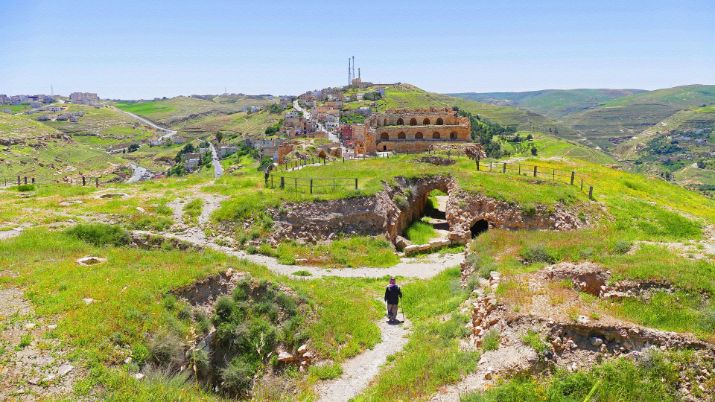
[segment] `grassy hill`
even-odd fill
[[[200,130],[208,133],[212,133],[222,131],[233,134],[263,134],[266,128],[279,122],[284,114],[280,113],[271,113],[267,110],[263,110],[258,112],[252,113],[241,112],[228,114],[214,114],[202,116],[179,123],[173,126],[179,130]]]
[[[567,115],[596,107],[614,99],[639,93],[645,91],[634,89],[573,89],[571,90],[546,90],[519,92],[502,92],[480,93],[469,92],[449,94],[449,95],[475,101],[505,106],[516,106],[552,118],[560,118]]]
[[[690,85],[645,92],[623,97],[609,101],[599,107],[582,112],[569,115],[563,118],[563,122],[577,130],[594,143],[605,149],[613,149],[617,143],[626,141],[669,117],[679,111],[715,103],[715,86],[697,85]]]
[[[76,180],[83,174],[89,176],[101,176],[106,180],[114,178],[113,173],[116,167],[123,162],[119,159],[109,155],[102,150],[77,142],[71,137],[56,129],[38,122],[25,115],[13,115],[0,113],[0,142],[4,146],[0,161],[0,176],[12,180],[16,175],[35,177],[43,183],[50,181],[61,180],[64,176],[72,177]]]
[[[263,106],[276,102],[272,96],[224,95],[226,96],[183,96],[167,99],[147,101],[127,101],[117,102],[116,106],[121,109],[141,116],[160,124],[171,126],[193,118],[198,118],[205,115],[214,114],[229,114],[239,112],[248,106]]]
[[[158,136],[156,131],[152,128],[139,122],[134,118],[111,107],[98,107],[74,104],[62,105],[65,109],[59,112],[51,113],[39,113],[54,118],[60,114],[79,112],[83,113],[77,122],[63,121],[47,121],[43,123],[73,137],[75,141],[107,150],[113,148],[126,146],[132,143],[142,143]]]
[[[670,175],[677,182],[695,189],[700,189],[712,194],[715,189],[715,165],[713,156],[715,152],[715,105],[711,105],[677,112],[668,118],[645,130],[625,143],[620,144],[615,148],[615,153],[619,159],[633,163],[638,170],[658,175]]]

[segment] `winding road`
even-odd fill
[[[160,135],[159,140],[162,141],[171,137],[177,134],[177,131],[162,127],[151,121],[147,119],[127,111],[122,110],[114,106],[111,107],[120,112],[128,115],[144,124],[149,126],[165,134],[161,136]]]

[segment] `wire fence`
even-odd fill
[[[29,185],[33,185],[37,186],[41,185],[60,184],[83,186],[90,186],[99,187],[107,182],[106,180],[102,180],[102,177],[92,176],[66,176],[59,180],[55,178],[37,177],[25,174],[21,175],[0,178],[0,185],[6,188],[11,187]]]
[[[362,156],[355,158],[335,158],[331,160],[324,158],[311,158],[292,160],[280,165],[276,169],[279,173],[272,173],[266,176],[266,187],[313,194],[323,194],[343,190],[358,190],[358,178],[302,178],[283,176],[279,175],[280,171],[287,172],[295,171],[307,166],[319,166],[337,163],[343,163],[347,160],[361,160],[379,158],[390,158],[390,153],[379,153],[375,156]],[[557,182],[578,186],[579,190],[588,195],[589,199],[593,199],[594,187],[589,177],[578,173],[574,170],[558,169],[546,166],[515,162],[504,162],[486,161],[478,158],[474,159],[476,171],[516,175],[523,177]],[[431,150],[420,154],[448,157],[467,157],[458,151],[441,150]]]
[[[480,171],[507,174],[513,174],[521,176],[553,181],[558,181],[578,186],[581,191],[588,194],[589,199],[593,199],[594,186],[588,181],[589,177],[579,174],[574,170],[568,170],[558,169],[546,166],[530,164],[499,162],[483,162],[478,159],[475,162],[477,171]]]
[[[359,186],[359,178],[310,178],[288,177],[275,174],[271,174],[266,180],[266,185],[271,188],[277,188],[283,190],[299,193],[318,194],[327,194],[339,191],[347,191],[358,190]]]

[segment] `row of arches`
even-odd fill
[[[380,135],[380,140],[385,141],[390,141],[390,135],[386,132],[382,132]],[[414,136],[414,140],[421,140],[425,138],[423,132],[417,132]],[[406,132],[400,132],[396,135],[398,140],[403,140],[407,139]],[[440,132],[433,132],[431,137],[433,140],[437,140],[442,139]],[[459,135],[455,132],[450,132],[449,137],[450,140],[457,140]]]
[[[411,118],[409,122],[409,125],[413,126],[417,126],[418,120],[415,118]],[[444,119],[440,117],[435,120],[435,125],[443,125],[444,123]],[[400,117],[396,120],[396,125],[405,125],[404,119]],[[422,125],[430,125],[432,121],[428,118],[424,118],[422,122]],[[383,122],[383,125],[386,126],[388,125],[388,121],[386,117]]]

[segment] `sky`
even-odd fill
[[[174,0],[170,2],[123,0],[82,1],[0,0],[0,94],[43,93],[67,94],[74,91],[96,92],[103,98],[140,99],[193,94],[240,93],[299,94],[307,90],[347,84],[347,57],[354,56],[364,80],[378,83],[407,82],[436,93],[518,91],[552,88],[631,88],[654,89],[694,83],[715,84],[715,0],[644,1],[525,1],[388,1],[250,1]]]

